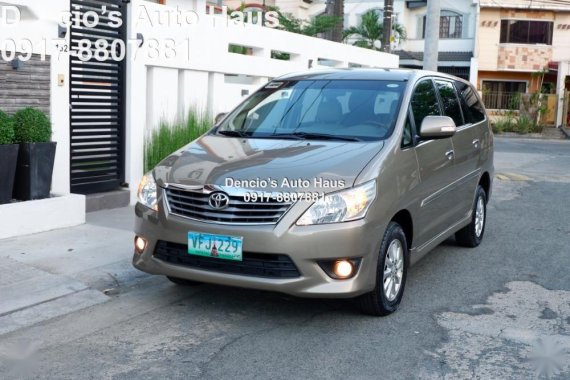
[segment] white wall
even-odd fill
[[[272,78],[291,72],[308,70],[310,60],[314,68],[319,68],[318,59],[329,59],[337,62],[338,67],[348,67],[352,63],[368,67],[379,67],[394,68],[399,66],[397,56],[254,25],[236,25],[219,16],[202,15],[198,23],[186,26],[151,25],[143,14],[167,11],[171,8],[139,0],[133,0],[129,7],[128,39],[136,39],[137,33],[143,34],[145,40],[175,38],[177,43],[176,57],[171,59],[151,59],[144,50],[137,52],[132,48],[128,53],[127,94],[127,133],[126,180],[130,186],[133,203],[137,184],[143,173],[143,149],[145,136],[149,130],[156,127],[161,120],[173,120],[185,114],[190,107],[206,110],[210,116],[227,111],[234,107],[243,99],[242,90],[251,93]],[[254,55],[228,53],[228,44],[236,44],[252,48]],[[271,50],[287,52],[293,54],[290,61],[271,59]],[[229,74],[241,74],[238,78]]]

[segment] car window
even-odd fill
[[[302,138],[345,139],[349,138],[359,141],[366,141],[384,139],[390,135],[395,125],[403,92],[406,86],[405,82],[382,80],[373,81],[355,80],[302,80],[294,81],[272,82],[246,100],[221,123],[216,132],[222,135],[226,132],[239,132],[240,137],[249,138]]]
[[[448,81],[440,80],[436,80],[435,82],[439,92],[442,103],[444,115],[452,118],[456,125],[456,126],[460,126],[464,124],[458,97],[455,89],[452,83]]]
[[[458,91],[460,99],[461,106],[465,119],[465,123],[476,123],[485,120],[485,114],[484,109],[479,100],[478,96],[470,85],[460,81],[455,81],[455,85]]]
[[[412,96],[411,105],[416,127],[419,131],[422,122],[425,117],[431,115],[440,115],[440,108],[436,93],[432,81],[428,79],[420,82],[416,87]]]

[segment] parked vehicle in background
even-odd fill
[[[454,233],[458,243],[468,247],[478,247],[484,235],[487,203],[491,194],[493,173],[493,137],[485,111],[475,90],[467,81],[444,74],[423,71],[354,69],[346,70],[316,71],[280,77],[270,82],[227,115],[208,133],[171,155],[145,175],[140,185],[136,214],[134,266],[145,272],[167,276],[175,283],[205,282],[276,291],[304,297],[357,297],[364,312],[374,315],[386,315],[396,310],[402,298],[409,266]]]

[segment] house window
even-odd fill
[[[484,81],[482,82],[483,94],[483,101],[487,109],[508,109],[519,110],[520,94],[526,92],[526,82],[516,81]]]
[[[440,22],[440,31],[439,36],[440,38],[455,39],[462,38],[462,31],[463,23],[462,16],[458,13],[450,11],[441,11]],[[423,19],[422,38],[426,39],[425,38],[426,20],[426,16],[424,16]]]
[[[501,26],[500,43],[540,44],[552,45],[553,22],[549,21],[538,21],[516,20],[501,20]]]

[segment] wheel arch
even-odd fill
[[[414,233],[413,224],[413,220],[410,212],[405,209],[401,209],[403,210],[398,211],[391,220],[392,221],[397,223],[401,226],[404,231],[406,238],[406,242],[408,246],[408,250],[412,248],[413,238],[413,231]]]
[[[491,180],[490,176],[488,172],[484,172],[479,181],[479,185],[482,186],[486,194],[487,199],[487,203],[490,197],[491,185]]]

